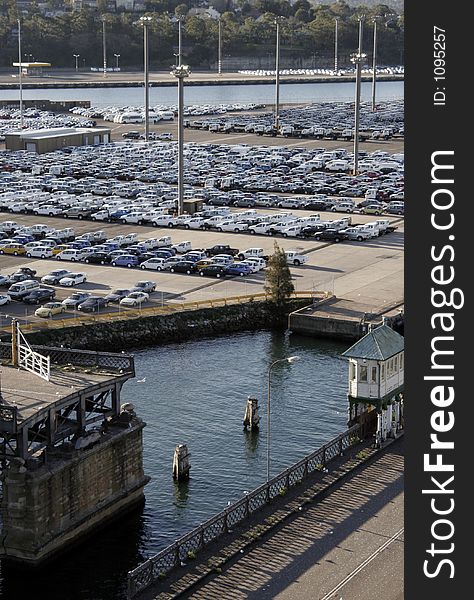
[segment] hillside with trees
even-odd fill
[[[17,18],[22,21],[22,42],[24,59],[48,61],[55,67],[72,67],[74,63],[73,54],[80,54],[79,67],[88,69],[102,64],[102,14],[106,20],[108,58],[110,66],[114,64],[114,53],[120,54],[120,67],[141,67],[143,58],[142,31],[138,22],[141,15],[146,14],[152,17],[150,28],[150,59],[152,69],[168,68],[174,63],[177,43],[177,16],[183,16],[183,44],[186,62],[195,68],[208,68],[216,62],[218,33],[218,21],[192,2],[184,3],[177,0],[143,0],[144,12],[119,10],[116,3],[98,0],[95,6],[88,6],[83,2],[80,10],[71,10],[71,4],[52,0],[46,3],[0,0],[0,65],[5,67],[17,60]],[[274,52],[275,34],[274,18],[281,14],[284,18],[281,28],[281,53],[289,60],[311,57],[316,67],[331,64],[334,48],[335,19],[339,18],[339,45],[341,64],[348,63],[350,53],[357,49],[357,20],[362,14],[366,23],[366,52],[370,55],[372,23],[374,18],[378,18],[378,58],[380,64],[400,64],[403,60],[403,14],[398,14],[391,6],[384,4],[353,6],[343,1],[326,4],[314,4],[306,0],[297,0],[291,4],[288,0],[215,0],[212,5],[220,14],[224,57],[239,56],[272,56]]]

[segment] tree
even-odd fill
[[[294,286],[291,280],[291,273],[287,261],[285,253],[275,241],[274,246],[274,252],[270,257],[267,264],[265,284],[265,291],[269,296],[271,300],[279,310],[283,309],[286,303],[294,291]]]

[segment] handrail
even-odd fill
[[[53,329],[78,326],[85,324],[116,321],[132,318],[140,318],[193,310],[246,303],[252,301],[268,300],[269,296],[264,292],[252,294],[224,297],[204,300],[183,302],[171,302],[165,306],[154,306],[138,309],[125,309],[110,313],[106,312],[101,314],[89,315],[81,314],[80,318],[58,319],[52,319],[21,324],[22,332],[29,332],[46,329]],[[296,291],[292,293],[292,299],[303,298],[313,299],[317,297],[326,298],[329,292],[321,291]],[[10,332],[11,326],[0,327],[0,331]]]
[[[174,568],[180,565],[182,561],[197,552],[260,509],[271,502],[274,498],[283,494],[291,487],[296,485],[308,477],[312,472],[322,470],[328,462],[340,455],[347,449],[360,442],[358,435],[361,426],[357,424],[349,429],[268,481],[252,491],[177,540],[172,544],[149,559],[128,573],[128,600],[132,598],[163,577]]]
[[[69,366],[85,368],[93,368],[116,372],[122,374],[135,375],[134,359],[133,355],[125,353],[100,352],[87,350],[81,350],[62,347],[56,347],[37,345],[32,345],[31,348],[36,352],[50,357],[51,364],[59,366]],[[0,342],[0,358],[11,359],[11,344],[7,342]]]

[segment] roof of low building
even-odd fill
[[[404,338],[387,325],[384,324],[370,331],[341,355],[347,358],[359,358],[371,360],[386,360],[399,353],[404,350]]]
[[[31,130],[10,131],[7,135],[14,135],[23,139],[34,139],[45,138],[60,137],[72,135],[76,135],[90,133],[103,133],[111,130],[105,127],[83,127],[85,128],[78,127],[76,128],[55,128]]]

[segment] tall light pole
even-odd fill
[[[101,19],[102,21],[102,30],[103,52],[103,77],[107,77],[107,65],[106,44],[106,22],[105,15],[102,15]]]
[[[361,72],[361,65],[366,56],[362,51],[363,22],[362,18],[359,18],[359,42],[358,53],[352,54],[351,59],[356,68],[356,80],[355,103],[355,115],[354,138],[354,153],[353,174],[358,175],[358,164],[359,142],[360,107]]]
[[[119,59],[121,55],[119,54],[114,53],[114,56],[116,60],[116,67],[118,70],[119,66]]]
[[[334,69],[336,76],[338,73],[338,24],[339,20],[337,17],[335,20],[335,48],[334,65]]]
[[[377,35],[377,21],[375,17],[373,20],[374,27],[373,38],[373,60],[372,69],[373,73],[372,84],[372,111],[375,112],[376,110],[376,67]]]
[[[81,56],[78,54],[73,54],[73,56],[75,59],[75,70],[77,73],[78,69],[78,58]]]
[[[279,97],[280,73],[280,65],[279,67],[280,59],[280,24],[282,20],[282,17],[278,16],[275,18],[276,32],[276,46],[275,69],[275,113],[274,128],[276,133],[278,133],[279,127],[279,110],[280,106]]]
[[[222,74],[222,27],[221,18],[219,18],[218,21],[218,75],[221,76]]]
[[[177,56],[178,66],[182,66],[182,22],[184,17],[181,14],[178,18],[178,54]]]
[[[22,77],[22,65],[21,42],[21,23],[19,18],[17,22],[18,24],[18,52],[19,74],[19,99],[20,121],[20,128],[23,128],[23,100]]]
[[[145,141],[149,141],[149,63],[148,40],[148,27],[152,18],[149,16],[143,16],[139,19],[143,26],[144,36],[144,77],[145,99]]]
[[[276,360],[271,363],[268,370],[268,382],[267,405],[267,483],[270,479],[270,457],[271,423],[271,375],[273,367],[278,364],[286,362],[291,364],[301,359],[298,355]]]
[[[190,73],[189,67],[181,64],[173,68],[172,74],[178,79],[178,165],[178,196],[177,209],[178,215],[182,215],[184,211],[184,79],[188,77]]]

